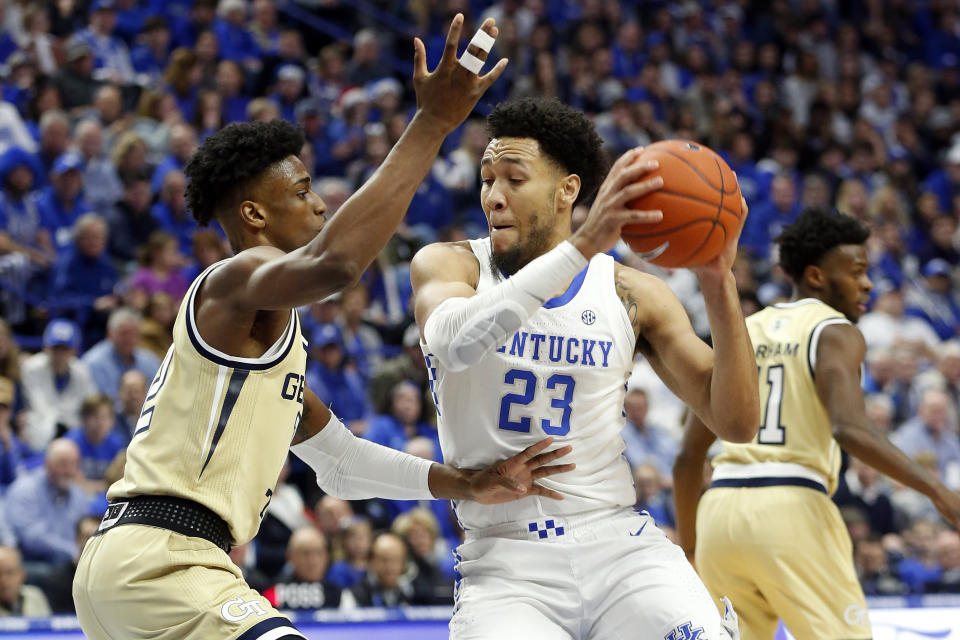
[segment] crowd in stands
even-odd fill
[[[437,61],[452,14],[466,13],[465,39],[487,15],[495,17],[501,31],[492,57],[510,57],[508,69],[483,99],[476,115],[449,138],[396,235],[356,288],[299,310],[310,347],[307,383],[359,436],[427,458],[440,459],[434,405],[410,305],[409,259],[426,242],[484,236],[487,226],[479,202],[479,160],[487,141],[482,115],[500,100],[524,96],[557,98],[590,114],[611,156],[666,137],[697,140],[720,152],[735,171],[750,207],[735,273],[746,313],[791,295],[790,285],[776,264],[776,234],[807,206],[832,207],[869,225],[874,295],[860,325],[869,347],[863,381],[870,420],[910,456],[937,471],[949,486],[960,490],[960,10],[953,0],[786,1],[418,0],[371,4],[389,15],[358,11],[354,0],[138,0],[0,1],[0,426],[0,615],[72,612],[69,582],[80,549],[103,513],[105,488],[119,476],[147,389],[172,340],[171,328],[188,285],[204,268],[231,255],[220,229],[198,227],[185,207],[183,167],[200,141],[230,122],[283,118],[302,126],[308,140],[301,154],[331,215],[380,164],[414,111],[408,34],[424,36],[431,65]],[[292,458],[282,474],[257,539],[230,552],[252,585],[283,609],[452,602],[452,556],[461,534],[448,502],[346,501],[321,493],[307,467]],[[868,595],[960,591],[960,534],[947,528],[927,500],[850,458],[836,497],[854,541],[856,565]],[[640,358],[625,400],[625,454],[636,472],[637,508],[647,509],[669,533],[673,524],[670,471],[679,440],[681,407]],[[682,300],[698,333],[707,339],[710,328],[691,272],[657,270],[618,248],[615,258],[663,277]]]

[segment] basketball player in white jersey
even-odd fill
[[[423,42],[415,40],[414,80],[419,108],[406,131],[376,174],[324,225],[325,205],[311,189],[311,178],[296,155],[304,144],[302,134],[286,122],[231,125],[207,139],[188,164],[188,200],[193,214],[203,225],[215,218],[225,231],[237,255],[208,268],[192,285],[175,320],[173,343],[151,385],[127,453],[124,477],[108,489],[110,505],[98,531],[83,551],[73,586],[79,621],[88,639],[206,639],[279,640],[304,637],[260,595],[249,587],[227,555],[230,546],[246,543],[255,535],[290,447],[316,470],[319,485],[330,494],[349,499],[379,496],[401,499],[458,498],[495,503],[525,495],[551,495],[533,481],[571,467],[542,465],[569,451],[563,448],[540,454],[551,443],[548,439],[501,463],[474,472],[436,464],[354,438],[304,384],[306,348],[294,308],[323,298],[355,282],[391,236],[446,135],[468,116],[479,97],[503,70],[505,60],[482,78],[463,66],[464,58],[474,70],[497,34],[492,19],[482,25],[487,34],[457,64],[456,53],[463,18],[458,15],[451,26],[442,60],[433,72],[427,72]]]
[[[436,401],[443,458],[461,466],[481,465],[520,451],[547,434],[574,448],[575,471],[544,480],[543,485],[565,496],[563,501],[535,495],[507,505],[478,505],[456,500],[455,511],[467,534],[457,552],[458,581],[451,639],[568,639],[715,640],[729,637],[706,591],[679,548],[668,541],[647,514],[633,511],[635,496],[629,465],[622,455],[623,403],[636,347],[644,353],[670,388],[711,421],[725,438],[750,439],[759,415],[755,367],[730,267],[736,251],[735,237],[721,256],[697,270],[713,330],[714,352],[696,336],[679,301],[662,280],[620,265],[603,252],[615,246],[623,224],[660,221],[662,213],[630,210],[626,203],[663,185],[659,177],[643,179],[655,165],[637,161],[639,150],[628,152],[613,165],[583,225],[571,236],[570,216],[575,203],[595,192],[603,174],[602,144],[585,115],[556,101],[522,100],[499,105],[487,119],[491,139],[481,160],[481,203],[489,222],[489,238],[424,247],[412,262],[415,310]]]
[[[794,300],[765,308],[746,319],[760,375],[758,389],[764,411],[757,436],[749,443],[723,443],[723,451],[715,458],[712,486],[700,499],[704,459],[716,436],[699,420],[691,418],[674,468],[675,496],[679,540],[715,597],[728,596],[739,613],[743,640],[772,640],[781,618],[795,637],[828,640],[852,640],[872,637],[864,597],[852,561],[852,544],[844,522],[830,497],[837,488],[841,448],[905,485],[927,495],[954,526],[960,526],[960,498],[921,465],[906,456],[868,423],[859,376],[866,350],[865,339],[853,323],[863,314],[871,288],[865,244],[870,231],[852,217],[812,208],[804,213],[778,237],[780,264],[794,282]]]

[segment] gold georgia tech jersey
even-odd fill
[[[839,446],[833,438],[830,420],[816,390],[814,376],[819,336],[824,328],[832,324],[851,324],[841,313],[819,300],[809,298],[792,302],[772,305],[748,317],[746,323],[753,346],[759,375],[759,394],[761,405],[761,427],[752,442],[741,444],[722,442],[722,453],[713,460],[715,468],[725,464],[752,465],[759,463],[789,463],[802,465],[827,481],[826,489],[831,496],[836,489],[841,459]]]
[[[147,396],[127,452],[124,476],[110,487],[106,496],[111,501],[138,495],[167,495],[189,499],[208,507],[228,523],[234,546],[254,538],[279,476],[302,411],[306,360],[306,342],[302,337],[296,311],[291,309],[289,322],[281,338],[260,358],[235,358],[210,347],[199,334],[195,321],[194,298],[201,281],[223,262],[210,266],[193,282],[182,303],[173,329],[173,342],[147,392]]]

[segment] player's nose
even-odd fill
[[[327,207],[325,203],[319,195],[314,194],[315,203],[314,204],[314,209],[315,215],[322,215],[326,213]]]
[[[498,187],[496,179],[487,191],[484,204],[489,211],[498,210],[503,210],[506,206],[506,200],[505,195],[502,189]]]

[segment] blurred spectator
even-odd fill
[[[132,262],[136,257],[136,249],[148,241],[151,234],[159,229],[159,222],[150,214],[151,200],[149,173],[145,171],[126,174],[123,197],[106,215],[110,228],[109,252],[114,258],[127,263]]]
[[[278,67],[274,92],[271,97],[277,106],[281,117],[292,123],[296,123],[295,106],[305,90],[305,73],[301,67],[293,64],[288,64]]]
[[[930,261],[922,269],[923,278],[908,289],[905,296],[906,314],[926,321],[934,330],[942,340],[947,340],[956,336],[960,323],[960,306],[954,298],[950,263],[938,258]]]
[[[422,421],[422,400],[420,390],[416,385],[408,381],[404,381],[397,384],[391,392],[391,400],[389,413],[375,416],[371,421],[366,431],[363,435],[366,439],[394,449],[403,450],[409,440],[416,436],[425,437],[434,443],[434,452],[431,459],[440,460],[440,449],[439,436],[436,427]]]
[[[62,250],[71,244],[73,226],[82,214],[92,212],[92,208],[83,195],[84,171],[83,157],[77,152],[69,151],[60,156],[53,164],[50,175],[50,184],[42,189],[37,195],[35,203],[41,217],[42,224],[50,235],[57,250]]]
[[[353,55],[347,66],[347,76],[349,83],[353,85],[362,86],[381,78],[391,76],[391,71],[380,59],[381,53],[377,34],[373,30],[363,29],[355,34],[353,40]]]
[[[149,149],[143,138],[134,131],[123,131],[113,143],[108,143],[111,148],[111,160],[116,178],[121,185],[125,189],[134,178],[138,178],[145,173],[149,176],[153,172],[148,160]],[[126,194],[121,192],[120,197],[123,198]]]
[[[166,231],[159,230],[151,233],[146,243],[140,246],[140,268],[132,274],[128,284],[131,293],[139,293],[144,301],[155,293],[165,293],[175,301],[180,301],[190,285],[180,270],[184,265],[185,260],[180,252],[178,239]]]
[[[106,489],[104,482],[107,469],[119,453],[126,449],[127,439],[115,429],[114,401],[101,393],[85,398],[81,408],[81,426],[68,431],[65,437],[76,444],[80,452],[80,469],[85,480],[84,485],[90,493],[98,493]]]
[[[899,578],[895,569],[890,566],[889,559],[879,536],[873,535],[857,542],[854,551],[855,567],[865,595],[900,595],[908,592],[908,587]]]
[[[938,581],[942,570],[938,561],[936,545],[937,537],[940,531],[939,526],[930,521],[919,520],[915,522],[902,534],[907,547],[906,557],[900,562],[897,568],[900,577],[910,588],[912,593],[922,593],[926,583]]]
[[[833,498],[839,506],[850,505],[861,509],[867,515],[871,530],[878,534],[894,533],[897,529],[894,517],[894,511],[890,498],[890,488],[884,477],[877,470],[855,458],[850,458],[848,468],[843,475],[839,488]]]
[[[665,490],[665,477],[660,475],[655,466],[651,464],[642,464],[634,469],[634,481],[637,500],[635,507],[636,511],[646,512],[655,519],[660,527],[673,527],[675,522],[672,501]]]
[[[173,342],[173,329],[178,310],[178,303],[169,294],[162,292],[155,292],[147,300],[141,324],[141,340],[140,345],[162,360]]]
[[[10,147],[0,158],[0,260],[4,254],[15,252],[21,253],[34,263],[41,266],[48,265],[53,254],[52,245],[49,235],[44,227],[34,199],[28,195],[34,190],[41,177],[42,168],[36,157],[20,147]]]
[[[624,455],[633,468],[643,464],[652,464],[664,478],[672,478],[672,466],[678,450],[679,444],[674,434],[651,422],[648,418],[649,398],[645,389],[633,388],[627,393],[624,403],[624,412],[626,416],[626,423],[621,433],[625,446]]]
[[[331,565],[326,578],[333,584],[343,589],[348,589],[362,580],[368,567],[372,548],[373,530],[370,523],[367,519],[357,517],[343,530],[342,541],[342,558],[334,561]]]
[[[163,75],[164,90],[174,96],[181,114],[185,120],[190,121],[194,118],[201,70],[198,63],[196,53],[188,48],[177,48],[171,54]]]
[[[769,258],[772,241],[780,234],[784,226],[793,222],[800,213],[800,206],[795,196],[795,186],[793,181],[788,175],[777,175],[772,182],[769,202],[763,202],[753,207],[745,223],[739,245],[758,258]]]
[[[53,614],[75,614],[75,609],[72,592],[72,585],[80,555],[86,543],[98,529],[101,519],[94,516],[85,516],[78,521],[76,528],[76,550],[71,560],[56,564],[44,581],[42,587]]]
[[[75,553],[75,530],[77,522],[88,513],[91,499],[81,486],[80,453],[74,441],[63,438],[52,441],[47,447],[43,467],[20,475],[8,490],[5,499],[6,517],[18,539],[20,548],[26,560],[51,564],[72,559]]]
[[[339,324],[343,336],[346,353],[356,366],[365,381],[369,379],[372,373],[379,365],[382,359],[381,354],[383,342],[378,331],[370,324],[365,321],[365,315],[369,300],[369,295],[363,283],[341,293],[341,308],[342,312]]]
[[[960,341],[954,339],[939,345],[933,357],[935,368],[929,369],[919,376],[918,383],[921,388],[935,387],[945,391],[949,397],[951,406],[956,411],[960,406]]]
[[[929,389],[923,392],[916,416],[900,426],[890,440],[911,458],[923,454],[932,455],[936,459],[940,476],[950,486],[956,488],[960,479],[960,440],[957,435],[956,416],[950,405],[949,397],[941,390]]]
[[[452,604],[454,572],[452,550],[440,534],[437,520],[429,509],[418,507],[404,513],[395,519],[391,530],[405,541],[410,551],[416,573],[412,578],[412,583],[417,600],[425,604]]]
[[[951,211],[954,206],[954,200],[960,193],[960,143],[955,143],[944,156],[944,168],[935,171],[927,178],[922,187],[924,191],[931,191],[936,195],[940,210],[945,211]]]
[[[169,140],[169,152],[160,162],[155,169],[151,179],[151,191],[155,193],[160,192],[169,173],[176,171],[182,171],[190,157],[197,148],[196,132],[191,125],[183,123],[177,123],[170,127]]]
[[[310,342],[311,346],[312,362],[308,363],[307,374],[308,385],[326,405],[337,407],[337,414],[344,423],[355,429],[363,429],[356,423],[366,419],[371,412],[362,380],[354,365],[347,362],[342,334],[338,326],[334,324],[322,324],[314,330]]]
[[[102,125],[95,119],[83,119],[76,127],[74,137],[77,148],[81,154],[85,165],[83,176],[84,194],[89,203],[97,210],[102,210],[116,202],[122,195],[123,187],[104,148]]]
[[[93,105],[94,94],[100,83],[93,75],[95,63],[93,49],[90,44],[81,38],[76,36],[71,38],[66,47],[66,65],[60,68],[54,76],[53,80],[63,99],[63,108],[68,109]]]
[[[15,548],[7,547],[0,547],[0,616],[10,616],[43,617],[51,615],[51,609],[46,597],[38,587],[25,584],[26,574],[22,565],[20,554]]]
[[[171,34],[166,20],[160,16],[154,16],[149,18],[144,22],[139,44],[131,51],[131,63],[137,75],[137,83],[146,86],[158,86],[163,78],[163,73],[166,67],[170,53],[170,46]]]
[[[940,338],[928,323],[917,317],[905,315],[903,292],[898,288],[890,288],[889,290],[880,292],[875,301],[871,310],[860,318],[858,326],[866,341],[869,351],[879,347],[888,347],[904,345],[914,349],[928,357],[934,353],[940,343]]]
[[[410,580],[406,574],[407,566],[407,548],[402,538],[392,533],[381,533],[374,539],[369,567],[363,580],[350,589],[359,607],[393,607],[420,604]]]
[[[18,437],[12,421],[12,406],[14,395],[14,385],[8,378],[0,377],[0,497],[15,480],[22,470],[23,462],[32,456],[32,452]],[[2,532],[0,532],[0,543],[4,543]]]
[[[43,333],[43,351],[27,358],[23,366],[24,393],[28,412],[23,435],[31,449],[38,452],[43,450],[52,439],[81,424],[81,407],[85,399],[97,392],[87,366],[77,358],[81,342],[80,328],[68,319],[54,319],[49,322]]]
[[[938,593],[960,593],[960,535],[955,531],[941,531],[936,540],[936,553],[941,572],[937,580],[926,587],[928,591]]]
[[[320,530],[314,527],[304,527],[294,531],[290,538],[287,548],[288,568],[280,575],[275,584],[264,592],[264,596],[271,604],[280,609],[353,608],[349,592],[344,592],[338,587],[325,580],[329,561],[329,555],[326,538]]]
[[[422,401],[424,420],[428,414],[432,416],[434,412],[435,402],[429,380],[426,360],[420,346],[420,334],[418,326],[414,323],[409,325],[402,335],[402,350],[398,355],[383,361],[377,369],[368,386],[368,392],[373,406],[378,410],[388,411],[391,401],[391,392],[402,381],[413,381],[419,388]]]
[[[90,4],[89,26],[78,33],[76,37],[83,40],[91,47],[94,57],[94,77],[111,82],[128,84],[134,82],[135,76],[128,49],[121,39],[113,35],[117,18],[114,0],[95,0]]]
[[[271,496],[256,539],[256,567],[271,579],[280,573],[286,561],[287,547],[292,532],[312,524],[302,496],[295,486],[287,482],[290,472],[289,460],[282,468],[275,488]]]
[[[321,530],[328,536],[336,535],[351,523],[354,517],[354,512],[350,502],[325,494],[317,503],[315,509],[318,523]]]
[[[167,172],[163,179],[163,184],[160,189],[160,197],[150,210],[150,214],[159,222],[162,229],[176,237],[180,247],[180,253],[190,254],[193,243],[193,235],[197,228],[197,222],[187,209],[186,195],[187,191],[187,179],[179,169]]]
[[[257,65],[261,53],[253,34],[246,28],[247,14],[247,0],[220,0],[217,9],[217,17],[214,21],[212,28],[217,37],[221,55],[224,59],[242,62],[246,65]]]
[[[70,309],[71,305],[87,304],[93,313],[87,314],[88,322],[82,328],[88,345],[90,337],[96,338],[102,335],[102,315],[117,305],[117,300],[113,292],[119,278],[105,252],[108,240],[108,227],[103,218],[91,212],[80,217],[74,225],[73,241],[74,245],[63,252],[52,269],[51,295]],[[77,312],[78,321],[83,314]]]
[[[191,255],[196,262],[184,269],[184,274],[188,282],[192,282],[208,267],[220,261],[229,257],[224,240],[218,232],[212,229],[206,229],[200,228],[193,234]]]
[[[216,89],[222,100],[224,118],[226,123],[246,121],[246,110],[251,98],[244,94],[244,74],[243,69],[237,62],[227,59],[217,63],[215,81]]]
[[[147,146],[149,158],[153,158],[165,152],[169,144],[171,127],[183,120],[173,96],[158,90],[150,89],[145,89],[140,94],[135,116],[129,126],[129,130],[141,137]]]
[[[141,372],[135,369],[130,369],[121,376],[119,389],[117,395],[117,408],[115,416],[115,431],[123,436],[128,443],[135,431],[146,396],[148,380]]]
[[[141,372],[148,380],[152,380],[161,362],[157,357],[145,349],[138,347],[140,340],[140,316],[129,309],[121,308],[111,313],[107,326],[107,338],[91,348],[81,359],[88,366],[97,389],[102,393],[111,397],[117,393],[121,376],[126,370],[135,369]]]

